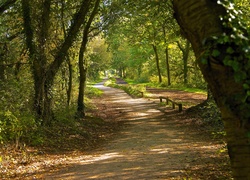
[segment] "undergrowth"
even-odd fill
[[[215,102],[213,99],[209,99],[211,100],[206,100],[206,101],[202,103],[192,107],[188,109],[187,110],[188,115],[198,117],[198,119],[200,119],[199,123],[199,127],[206,131],[211,133],[212,137],[213,138],[217,139],[221,139],[223,140],[226,134],[225,133],[220,111]]]
[[[101,141],[103,141],[103,137],[107,137],[111,135],[116,125],[111,122],[107,122],[99,118],[92,117],[91,113],[87,112],[87,116],[83,119],[75,119],[76,104],[72,103],[69,107],[55,109],[54,114],[55,121],[49,126],[39,126],[35,124],[26,123],[25,119],[29,118],[26,122],[30,122],[31,115],[23,114],[24,117],[21,122],[16,115],[10,113],[0,114],[1,122],[6,122],[5,124],[1,124],[0,131],[2,139],[0,145],[0,179],[8,179],[16,176],[16,169],[19,167],[36,161],[36,157],[45,153],[66,153],[86,150],[92,148]],[[102,96],[102,91],[92,87],[87,87],[86,94],[86,104],[87,111],[93,108],[90,98]],[[16,142],[18,139],[18,145]]]

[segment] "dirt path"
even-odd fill
[[[55,172],[45,175],[44,179],[112,179],[116,180],[121,179],[181,179],[187,178],[198,179],[228,179],[228,172],[225,172],[225,162],[227,159],[224,154],[219,154],[218,151],[222,149],[223,145],[202,136],[195,131],[189,128],[182,113],[175,111],[162,112],[155,102],[144,99],[133,99],[121,90],[105,87],[101,84],[95,86],[105,91],[102,100],[96,101],[101,117],[108,119],[110,118],[124,122],[124,127],[118,135],[95,151],[87,155],[78,156],[68,160],[65,167]]]

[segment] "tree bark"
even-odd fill
[[[232,170],[234,179],[250,179],[250,141],[249,137],[250,127],[250,120],[245,116],[249,111],[249,104],[245,104],[247,109],[242,109],[243,102],[237,97],[244,94],[243,83],[237,83],[234,79],[234,73],[231,67],[224,65],[223,60],[223,55],[215,59],[212,55],[207,57],[207,63],[202,63],[201,58],[204,52],[204,49],[208,48],[206,43],[203,42],[207,40],[212,36],[218,36],[225,32],[223,28],[222,23],[219,18],[220,15],[224,15],[226,12],[224,8],[216,3],[216,1],[208,0],[192,0],[188,1],[184,0],[173,0],[173,4],[175,13],[175,16],[183,34],[191,43],[196,56],[197,61],[202,72],[212,92],[214,98],[221,111],[222,119],[223,120],[226,133],[228,152],[230,157]],[[224,53],[228,45],[225,43],[223,47],[218,47],[220,52]]]
[[[40,30],[39,34],[38,39],[39,46],[36,46],[34,42],[34,31],[32,27],[32,23],[30,9],[31,6],[29,0],[22,0],[22,6],[24,22],[24,28],[26,36],[26,44],[29,50],[30,61],[32,62],[32,69],[34,81],[34,89],[35,93],[34,98],[34,108],[36,112],[37,121],[43,121],[40,123],[45,124],[49,122],[52,114],[51,107],[51,94],[49,94],[50,89],[50,85],[45,82],[47,59],[45,51],[46,45],[46,41],[48,34],[49,24],[49,20],[50,8],[51,0],[44,1],[41,17],[41,22],[39,30]]]
[[[167,76],[168,82],[168,86],[172,85],[171,84],[170,70],[169,59],[168,45],[165,49],[166,62]]]
[[[54,59],[53,58],[52,63],[48,64],[47,55],[45,49],[48,48],[46,41],[48,34],[48,30],[50,21],[49,16],[51,0],[45,0],[43,3],[42,17],[41,15],[40,20],[41,24],[39,36],[35,38],[34,31],[32,25],[31,13],[30,12],[31,6],[29,0],[22,0],[22,7],[24,23],[24,29],[26,37],[26,44],[29,50],[30,61],[32,62],[32,67],[34,82],[34,89],[35,93],[34,100],[34,109],[36,113],[36,117],[37,121],[45,125],[49,125],[53,119],[52,107],[52,92],[51,90],[55,76],[64,60],[68,50],[71,46],[75,38],[78,33],[81,26],[84,22],[89,9],[91,4],[91,0],[85,0],[81,2],[80,8],[75,14],[70,27],[67,35],[64,41],[58,49]],[[39,47],[37,47],[35,42],[39,43]]]
[[[159,82],[160,83],[162,83],[162,79],[160,67],[159,62],[159,57],[156,45],[152,45],[153,47],[153,48],[155,55],[156,65],[158,74]]]
[[[183,81],[185,85],[188,84],[188,60],[190,49],[190,43],[187,39],[186,42],[185,47],[182,47],[182,46],[178,40],[177,42],[178,46],[182,53],[183,57],[183,69],[184,81]]]
[[[87,43],[87,39],[83,38],[82,44],[80,48],[79,57],[79,63],[78,61],[79,69],[79,75],[80,73],[79,84],[78,100],[77,113],[77,117],[80,118],[84,118],[85,116],[85,112],[84,95],[86,83],[86,75],[87,69],[85,60],[87,60],[84,58],[84,54],[86,47]]]
[[[79,53],[79,70],[80,74],[79,89],[78,100],[77,115],[79,118],[83,118],[85,117],[85,113],[84,96],[85,88],[86,84],[87,70],[87,65],[86,60],[84,57],[84,55],[88,41],[89,31],[91,24],[92,23],[95,16],[98,11],[100,0],[96,0],[93,9],[89,18],[84,28],[82,41]]]
[[[73,70],[72,65],[70,59],[70,57],[68,57],[68,63],[67,61],[68,65],[69,77],[68,81],[67,96],[67,105],[69,108],[69,106],[71,102],[72,87],[73,79]]]
[[[1,61],[0,68],[0,81],[3,82],[5,81],[5,67],[2,63]],[[0,55],[0,57],[1,57],[1,56]]]
[[[5,68],[6,70],[4,63],[5,65],[5,58],[7,51],[7,44],[5,43],[0,43],[0,60],[1,58],[0,63],[0,81],[3,82],[5,81]]]
[[[166,46],[165,51],[166,66],[167,73],[168,85],[169,87],[171,84],[170,69],[169,60],[168,44],[167,42],[166,35],[166,30],[164,26],[162,26],[164,38],[164,42]]]

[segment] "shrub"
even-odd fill
[[[24,141],[31,141],[32,139],[32,132],[36,129],[35,120],[32,115],[28,113],[16,114],[8,110],[9,111],[1,112],[0,113],[0,142],[2,143],[11,142],[15,142],[17,147],[19,144],[20,140]]]

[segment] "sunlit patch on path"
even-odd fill
[[[46,175],[44,179],[112,179],[116,180],[121,179],[181,179],[193,176],[188,173],[191,171],[200,171],[206,173],[205,177],[213,180],[215,171],[220,169],[214,169],[219,160],[218,155],[218,150],[222,146],[210,141],[204,140],[197,135],[194,131],[190,131],[176,122],[173,118],[174,111],[170,116],[159,110],[157,103],[144,99],[133,99],[121,90],[111,88],[102,86],[102,83],[96,86],[104,91],[104,97],[100,103],[104,106],[103,111],[108,114],[112,114],[112,118],[114,118],[118,121],[123,121],[125,126],[119,134],[112,140],[108,142],[94,152],[78,157],[72,159],[68,159],[68,165],[64,168]],[[107,103],[110,106],[106,107]]]

